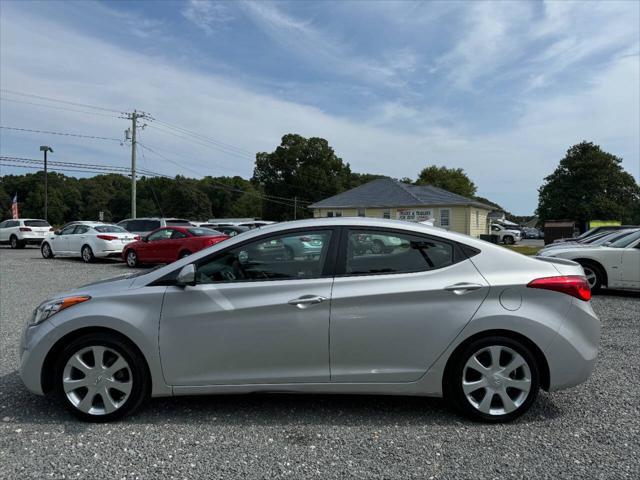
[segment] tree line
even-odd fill
[[[257,154],[252,178],[207,176],[198,180],[178,175],[173,178],[141,176],[137,185],[137,215],[176,217],[204,220],[214,217],[253,217],[279,221],[312,216],[307,205],[383,176],[374,174],[352,172],[350,165],[338,156],[325,138],[307,138],[294,134],[286,134],[274,152],[261,152]],[[585,142],[571,148],[554,173],[545,179],[545,183],[540,189],[540,202],[537,213],[542,220],[564,218],[582,221],[596,218],[602,220],[611,219],[640,222],[640,189],[631,175],[622,170],[620,159],[601,150],[598,146]],[[97,219],[101,211],[105,221],[117,221],[130,216],[130,178],[117,174],[98,175],[88,178],[78,178],[51,171],[48,175],[49,221],[57,225],[76,219]],[[5,175],[0,177],[0,210],[2,218],[10,217],[11,198],[17,193],[21,217],[42,217],[44,201],[44,171],[20,175]],[[403,178],[404,183],[430,184],[493,206],[497,210],[506,211],[508,219],[520,222],[527,217],[516,217],[491,200],[476,196],[477,187],[462,169],[430,165],[420,171],[415,179]]]

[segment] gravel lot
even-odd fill
[[[85,424],[72,419],[52,401],[27,393],[17,374],[16,346],[27,315],[41,300],[55,292],[129,271],[120,263],[98,263],[89,267],[78,260],[43,260],[35,247],[17,251],[0,248],[0,478],[275,478],[526,478],[640,478],[640,298],[623,294],[597,296],[592,302],[604,325],[601,352],[596,371],[586,385],[549,395],[543,392],[531,412],[514,424],[496,426],[471,423],[453,414],[440,399],[394,397],[266,395],[155,399],[135,416],[115,424]]]

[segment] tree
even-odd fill
[[[598,145],[584,141],[571,147],[554,172],[545,178],[545,182],[539,189],[539,201],[537,213],[542,222],[553,219],[572,219],[584,224],[590,220],[618,220],[625,224],[633,219],[633,212],[637,211],[640,200],[640,187],[631,175],[623,170],[620,158],[604,151]]]
[[[321,138],[305,138],[296,134],[286,134],[274,152],[268,153],[263,152],[256,155],[253,181],[269,198],[263,202],[263,217],[269,220],[288,220],[294,217],[293,200],[296,196],[300,200],[296,218],[309,217],[311,213],[305,206],[311,203],[339,193],[349,186],[351,171],[349,164],[345,164],[335,153],[326,140]]]
[[[461,168],[451,169],[443,166],[439,167],[433,165],[422,169],[415,184],[420,185],[431,185],[463,196],[469,198],[473,198],[476,192],[476,186]]]

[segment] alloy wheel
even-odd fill
[[[524,357],[511,348],[503,345],[491,345],[480,349],[470,356],[464,366],[462,378],[462,390],[468,402],[477,410],[487,415],[504,415],[513,412],[525,403],[530,393],[532,385],[532,377],[531,368]]]
[[[42,256],[45,258],[50,258],[51,256],[51,251],[50,247],[46,242],[42,247]]]
[[[137,255],[135,251],[131,250],[127,253],[126,259],[127,265],[130,267],[135,267],[137,264]]]
[[[70,403],[78,410],[89,415],[106,415],[116,411],[125,404],[132,390],[133,384],[131,368],[122,355],[110,348],[100,345],[96,345],[83,348],[71,356],[66,363],[63,371],[62,386],[65,394]]]
[[[91,250],[90,247],[86,246],[82,249],[82,250],[81,254],[84,261],[88,263],[91,262],[93,255]]]
[[[594,289],[597,283],[597,275],[595,271],[588,267],[583,267],[587,281],[591,289]]]
[[[18,242],[17,237],[13,236],[12,236],[10,240],[10,245],[12,249],[17,249],[18,247]]]

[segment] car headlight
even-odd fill
[[[69,296],[42,302],[35,310],[29,322],[29,325],[33,326],[38,324],[55,314],[63,310],[91,299],[91,297],[86,295],[81,295],[79,296]]]

